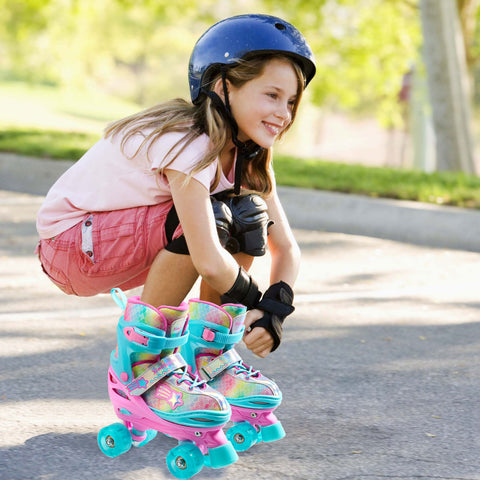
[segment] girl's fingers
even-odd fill
[[[266,357],[270,352],[273,345],[273,340],[270,334],[262,327],[254,327],[244,338],[244,342],[249,350],[253,353],[262,357]]]

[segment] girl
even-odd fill
[[[234,450],[245,450],[258,441],[276,441],[286,434],[273,412],[282,400],[276,383],[244,364],[233,346],[242,339],[251,351],[263,358],[280,345],[283,319],[294,310],[292,287],[298,273],[299,251],[277,196],[271,159],[273,144],[292,124],[304,89],[315,73],[312,52],[296,28],[281,19],[264,15],[244,15],[227,19],[211,27],[198,41],[190,58],[189,79],[192,104],[178,98],[109,125],[104,137],[54,184],[39,212],[37,224],[40,236],[39,255],[45,273],[66,293],[86,296],[113,290],[112,295],[124,311],[117,327],[117,347],[110,356],[109,393],[117,415],[124,423],[103,428],[98,435],[99,446],[107,456],[117,456],[134,444],[145,445],[159,430],[180,440],[180,445],[169,452],[166,460],[172,474],[185,479],[200,471],[204,463],[216,468],[231,464],[238,458]],[[248,272],[254,257],[264,254],[267,242],[272,256],[269,288],[262,294]],[[182,303],[199,275],[202,279],[200,298]],[[142,285],[142,296],[127,299],[121,290]],[[221,429],[230,418],[235,424],[225,435]]]
[[[150,305],[178,305],[190,290],[198,275],[202,277],[201,298],[216,303],[229,300],[248,306],[244,343],[255,354],[264,357],[280,344],[283,319],[292,311],[293,292],[291,288],[298,274],[299,251],[276,193],[271,157],[273,144],[292,124],[304,89],[315,73],[314,59],[309,46],[296,28],[281,19],[264,15],[243,15],[224,20],[210,28],[195,45],[189,64],[189,80],[192,103],[176,99],[109,125],[104,137],[56,182],[49,192],[37,218],[37,228],[41,238],[38,251],[43,270],[58,287],[68,294],[87,296],[109,291],[114,287],[128,289],[143,285],[142,301]],[[272,263],[270,275],[271,286],[262,296],[255,281],[247,272],[255,255],[264,254],[267,229]],[[210,196],[233,191],[219,198]]]

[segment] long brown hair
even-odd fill
[[[204,97],[196,106],[182,99],[175,99],[160,104],[115,122],[108,125],[104,134],[105,138],[112,137],[118,134],[122,134],[121,148],[124,153],[126,143],[135,135],[142,134],[144,139],[132,157],[136,156],[143,148],[147,148],[147,159],[153,143],[166,133],[173,132],[184,132],[185,136],[173,146],[169,153],[176,151],[175,155],[168,163],[162,164],[156,173],[161,173],[189,145],[203,133],[209,137],[211,147],[195,165],[186,180],[214,162],[231,137],[229,126],[208,97]],[[227,70],[226,77],[234,87],[238,88],[262,74],[267,63],[273,59],[282,59],[292,63],[298,78],[298,85],[296,101],[292,113],[292,122],[281,134],[282,137],[294,121],[302,93],[305,81],[301,68],[290,58],[284,55],[275,54],[257,55],[247,58]],[[244,166],[242,174],[242,185],[246,188],[264,195],[271,194],[273,183],[270,171],[271,149],[259,153]],[[220,77],[219,73],[211,78],[205,88],[212,89]],[[218,185],[221,173],[221,167],[219,163],[212,190]]]

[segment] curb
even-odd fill
[[[375,199],[358,195],[319,191],[305,190],[288,187],[279,187],[279,195],[288,217],[293,227],[311,229],[382,238],[424,246],[455,249],[480,252],[480,211],[453,207],[444,207],[418,202],[383,199]]]
[[[309,229],[381,238],[431,247],[446,248],[480,252],[480,211],[415,202],[383,199],[374,199],[358,195],[311,190],[279,186],[278,192],[292,228]],[[56,179],[75,162],[35,158],[0,152],[0,189],[40,195],[45,195]]]

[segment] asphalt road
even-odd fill
[[[277,380],[285,398],[277,412],[287,432],[286,439],[270,444],[260,444],[241,454],[238,463],[221,470],[204,469],[196,479],[255,480],[437,479],[480,480],[479,438],[480,412],[478,407],[480,364],[479,292],[480,265],[478,253],[416,246],[388,240],[296,228],[295,233],[303,251],[302,269],[296,288],[296,311],[286,323],[285,340],[279,350],[264,360],[253,357],[243,346],[238,349],[246,361]],[[109,353],[115,344],[115,331],[119,309],[107,295],[89,299],[64,296],[42,273],[33,251],[37,239],[33,219],[43,197],[0,190],[0,480],[108,480],[171,479],[164,457],[177,442],[161,435],[147,445],[112,460],[102,455],[95,442],[98,429],[116,420],[108,399],[106,381]],[[257,275],[265,284],[266,258],[254,267]]]

